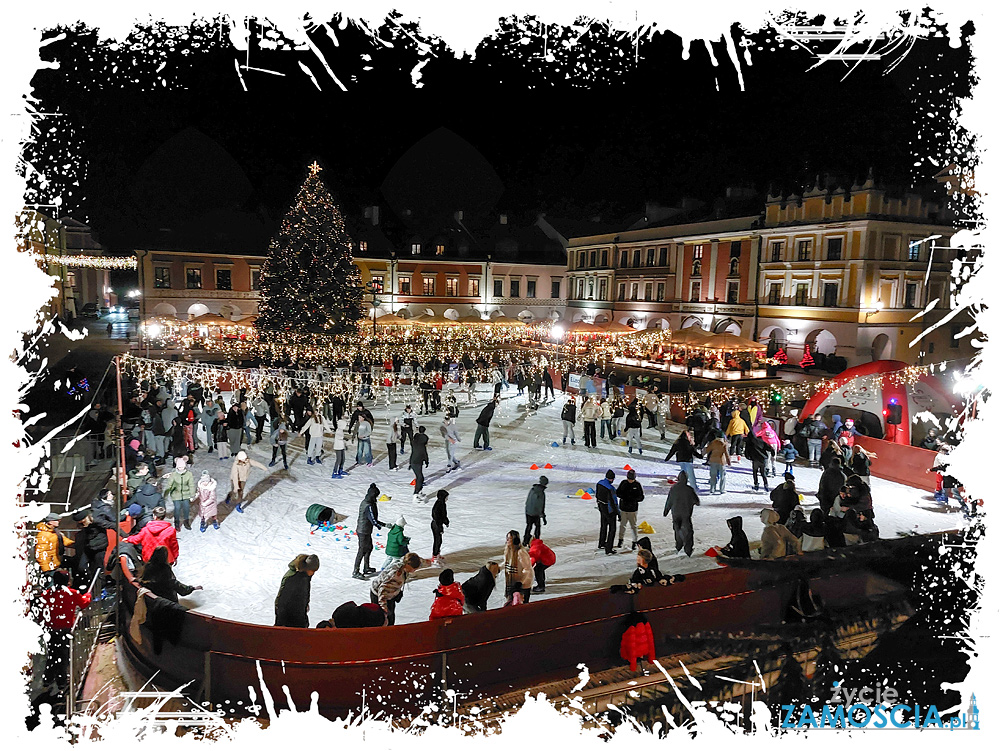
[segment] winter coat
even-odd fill
[[[663,517],[671,514],[673,519],[691,519],[694,505],[700,505],[700,501],[694,489],[689,485],[686,471],[682,470],[678,473],[676,483],[670,488],[664,508]]]
[[[401,599],[402,591],[408,575],[405,571],[403,561],[398,561],[385,569],[372,580],[370,591],[376,598],[379,605],[384,611],[388,612],[388,602],[394,600]]]
[[[274,426],[274,427],[270,435],[269,441],[271,446],[279,446],[287,444],[291,437],[291,433],[287,424],[283,419]]]
[[[178,603],[178,595],[186,596],[194,592],[194,587],[182,583],[177,580],[170,566],[155,569],[147,566],[142,570],[139,580],[140,585],[147,588],[154,594],[174,603]]]
[[[734,412],[725,432],[726,436],[745,435],[749,433],[749,429],[746,422],[744,420],[738,413]]]
[[[311,588],[311,577],[307,571],[297,571],[286,580],[275,600],[275,626],[298,627],[309,628],[308,615]]]
[[[652,548],[650,538],[647,536],[638,539],[638,547],[649,551],[652,553]],[[658,568],[658,563],[655,555],[653,555],[649,565],[653,568]]]
[[[373,531],[374,527],[383,528],[385,525],[378,520],[377,499],[380,491],[376,488],[372,487],[368,491],[365,497],[360,504],[358,517],[356,525],[356,531],[358,535],[370,535]]]
[[[659,397],[653,393],[647,393],[642,400],[643,407],[647,410],[654,413],[658,410],[659,402]]]
[[[126,538],[125,542],[141,545],[142,561],[148,561],[155,549],[161,545],[166,547],[168,552],[168,563],[175,563],[179,554],[176,531],[171,523],[165,520],[158,520],[154,519],[146,524],[141,531]]]
[[[644,492],[641,484],[637,481],[630,481],[626,479],[619,484],[617,491],[617,497],[619,510],[623,512],[634,512],[638,511],[639,505],[644,499]]]
[[[126,486],[130,495],[133,495],[138,489],[144,485],[149,474],[140,475],[137,469],[128,470],[127,477]]]
[[[44,573],[60,568],[62,561],[64,546],[69,545],[74,545],[74,541],[57,531],[53,532],[45,522],[41,522],[36,525],[37,534],[35,545],[35,558]]]
[[[175,423],[168,432],[169,440],[169,453],[174,456],[182,456],[188,453],[183,426]]]
[[[237,403],[231,407],[227,413],[226,418],[227,425],[229,430],[243,429],[245,421],[244,413]]]
[[[768,456],[774,456],[775,450],[760,437],[756,435],[751,435],[747,438],[744,450],[745,457],[752,462],[763,463],[767,461]]]
[[[826,538],[828,531],[824,516],[820,509],[813,509],[810,516],[810,521],[804,526],[801,541],[803,552],[809,552],[817,550],[821,550],[827,547]]]
[[[427,448],[428,438],[426,434],[417,433],[413,437],[411,444],[411,450],[409,464],[410,467],[419,467],[428,462],[428,455]]]
[[[115,517],[115,509],[114,504],[105,503],[98,499],[91,504],[91,511],[93,515],[93,524],[104,530],[117,530],[118,526]]]
[[[205,480],[199,480],[197,487],[197,496],[200,510],[200,514],[203,519],[209,519],[217,516],[217,497],[216,493],[217,485],[217,481],[210,477]]]
[[[806,422],[802,431],[802,435],[807,439],[821,439],[826,435],[827,429],[822,421],[811,419]]]
[[[442,423],[439,427],[439,430],[444,440],[450,443],[457,443],[460,441],[460,437],[457,428],[455,424],[446,425]]]
[[[626,420],[625,424],[626,430],[636,428],[641,428],[642,424],[642,419],[640,413],[635,409],[630,409],[627,413],[625,419]]]
[[[288,399],[287,406],[288,414],[292,414],[301,417],[309,406],[309,397],[303,393],[294,394]]]
[[[549,547],[539,538],[533,538],[529,547],[529,556],[532,566],[540,562],[544,566],[549,567],[555,564],[557,558],[553,550]]]
[[[366,419],[358,420],[357,437],[360,440],[370,440],[373,430],[372,424]]]
[[[729,455],[727,442],[721,438],[717,438],[708,445],[705,453],[705,457],[710,463],[731,465],[730,455]]]
[[[467,602],[470,607],[479,612],[486,611],[489,598],[495,588],[495,577],[486,566],[482,566],[476,575],[465,581],[461,586]]]
[[[530,489],[527,498],[525,506],[525,514],[528,516],[541,517],[545,517],[545,511],[546,495],[545,497],[546,486],[536,482]]]
[[[779,451],[781,447],[781,442],[777,435],[768,422],[762,421],[757,435],[768,445],[773,449],[775,453]]]
[[[264,465],[250,458],[245,462],[241,462],[234,459],[230,474],[231,485],[235,490],[246,483],[248,478],[251,466],[260,469],[265,469]]]
[[[196,490],[196,483],[193,474],[190,470],[185,469],[183,472],[177,470],[171,474],[165,487],[163,493],[164,498],[170,501],[183,500],[190,500],[195,496]]]
[[[346,450],[345,429],[343,422],[339,422],[337,427],[334,432],[333,441],[333,450]]]
[[[447,515],[447,506],[446,499],[438,497],[432,507],[431,514],[431,521],[441,526],[449,526],[450,522]]]
[[[315,419],[311,419],[307,420],[303,427],[302,432],[311,441],[312,438],[318,438],[321,440],[324,438],[326,426],[322,420],[322,418],[318,423]]]
[[[601,409],[601,414],[600,416],[602,420],[610,420],[613,414],[609,402],[605,401],[604,403],[600,405]]]
[[[45,590],[39,596],[38,601],[44,624],[51,630],[68,630],[72,628],[76,620],[78,610],[81,610],[89,605],[91,601],[91,595],[87,593],[81,593],[76,590],[66,586],[62,586]]]
[[[749,542],[742,526],[742,518],[737,516],[727,519],[727,524],[731,532],[731,538],[729,543],[720,551],[725,555],[731,558],[750,558]]]
[[[511,587],[517,582],[521,583],[522,591],[529,591],[533,583],[533,571],[529,552],[522,546],[518,546],[516,552],[509,542],[505,547],[504,566],[506,586]]]
[[[606,512],[616,514],[618,513],[618,501],[616,491],[610,480],[604,478],[598,484],[596,490],[596,499],[598,507]]]
[[[834,462],[831,467],[823,472],[820,478],[817,493],[818,498],[822,504],[828,504],[833,502],[837,497],[842,486],[846,484],[847,478],[845,474],[841,469],[838,462]]]
[[[434,598],[429,618],[431,620],[459,616],[463,614],[464,610],[465,596],[461,586],[457,581],[449,585],[439,585],[434,591]]]
[[[561,411],[561,420],[575,424],[576,418],[576,411],[577,411],[575,403],[571,402],[567,402],[563,407]]]
[[[763,509],[760,514],[761,521],[764,523],[765,527],[762,533],[760,555],[761,559],[773,559],[801,553],[801,542],[784,525],[777,523],[778,513],[773,509]]]
[[[412,429],[414,434],[419,426],[419,423],[416,414],[411,411],[408,412],[404,410],[404,411],[399,418],[400,425],[404,428],[408,427]]]
[[[362,628],[381,627],[386,624],[386,613],[374,603],[364,603],[360,606],[351,600],[339,606],[333,613],[332,619],[334,628]]]
[[[587,401],[583,406],[581,410],[581,417],[583,421],[597,421],[601,416],[601,405],[593,402],[594,401]]]
[[[798,453],[796,449],[789,444],[788,446],[783,446],[778,453],[778,458],[783,462],[787,464],[792,464],[798,457]]]
[[[772,490],[770,494],[773,509],[778,512],[778,524],[786,524],[794,508],[799,503],[798,494],[794,488],[793,484],[790,488],[788,482],[784,482]]]
[[[270,406],[267,400],[262,397],[258,397],[253,400],[252,405],[253,412],[258,421],[268,416],[270,411]]]
[[[844,461],[843,453],[839,446],[831,440],[822,452],[820,458],[820,467],[825,470],[829,468],[834,457],[839,458],[843,467]]]
[[[404,528],[398,525],[393,525],[389,531],[385,548],[386,555],[393,558],[400,558],[409,552],[408,545],[410,538],[404,535]]]
[[[692,462],[694,457],[702,457],[694,445],[690,441],[683,432],[674,442],[664,461],[668,461],[676,454],[678,462]]]
[[[651,563],[645,568],[637,567],[630,576],[629,583],[641,586],[652,586],[657,585],[664,576],[657,567]]]
[[[849,461],[849,466],[852,473],[862,477],[870,476],[871,458],[865,454],[859,452],[852,455]]]

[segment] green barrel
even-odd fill
[[[306,519],[310,525],[319,525],[330,521],[335,518],[336,514],[334,509],[321,504],[311,504],[307,510],[306,515]]]

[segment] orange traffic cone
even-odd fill
[[[586,500],[590,500],[594,498],[588,493],[584,492],[580,497],[580,498]]]
[[[537,464],[532,464],[530,468],[532,470],[538,470],[539,468]]]
[[[622,468],[626,471],[632,470],[633,468],[628,464],[627,464]]]
[[[544,466],[545,469],[552,469],[553,467],[554,466],[550,463],[546,463]]]
[[[411,480],[410,484],[411,486],[415,486],[415,479],[413,480]]]

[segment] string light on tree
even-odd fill
[[[278,232],[270,242],[268,258],[261,269],[259,315],[254,325],[261,331],[282,333],[295,332],[325,333],[353,339],[357,334],[358,324],[364,317],[362,302],[363,286],[360,272],[354,264],[351,251],[352,241],[346,230],[343,218],[326,187],[318,176],[322,168],[314,162],[291,207],[284,217]]]

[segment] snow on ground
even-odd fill
[[[442,414],[420,417],[429,435],[430,468],[425,469],[427,504],[414,503],[406,454],[398,471],[389,471],[384,441],[391,418],[402,412],[403,403],[370,405],[377,423],[373,438],[376,466],[356,466],[345,479],[331,480],[332,455],[319,466],[307,466],[301,437],[290,444],[288,472],[279,463],[266,471],[252,469],[248,485],[249,506],[242,515],[221,503],[229,486],[231,462],[199,449],[192,468],[197,478],[206,467],[217,480],[221,529],[199,533],[196,508],[192,508],[192,530],[179,532],[180,556],[175,571],[181,582],[205,586],[181,602],[196,611],[232,620],[273,625],[273,599],[288,562],[300,553],[317,553],[321,567],[312,580],[310,621],[313,626],[345,601],[369,602],[369,583],[351,578],[358,543],[352,533],[360,504],[371,481],[392,499],[379,504],[379,519],[390,524],[405,515],[411,550],[431,558],[430,510],[437,489],[447,488],[450,525],[445,531],[442,554],[460,582],[470,577],[488,560],[502,561],[506,532],[525,529],[524,502],[531,485],[544,473],[549,479],[543,540],[557,553],[557,563],[547,571],[547,592],[532,599],[558,597],[624,582],[634,568],[629,531],[618,556],[596,551],[600,518],[594,502],[573,495],[580,489],[593,489],[609,467],[617,473],[616,485],[624,478],[626,462],[635,468],[646,495],[638,519],[653,525],[652,546],[665,573],[684,573],[713,568],[717,563],[703,551],[730,540],[725,519],[738,514],[751,541],[760,537],[759,511],[770,504],[767,492],[753,493],[749,462],[734,465],[729,469],[725,496],[704,495],[694,515],[695,550],[692,557],[675,557],[671,522],[663,517],[663,503],[679,465],[662,461],[681,426],[672,423],[663,442],[657,430],[644,430],[644,455],[629,455],[626,447],[600,439],[598,450],[583,447],[582,423],[578,423],[576,446],[550,446],[561,439],[561,396],[534,414],[525,414],[525,400],[508,389],[491,426],[492,452],[472,449],[475,420],[489,393],[480,391],[477,405],[464,405],[465,395],[459,395],[462,470],[445,474],[445,450],[438,428]],[[960,527],[961,514],[936,504],[929,493],[872,477],[870,483],[882,537]],[[397,608],[398,624],[427,619],[440,569],[431,567],[413,575]],[[345,530],[311,532],[304,513],[313,502],[333,507],[344,519]],[[794,470],[807,512],[818,505],[815,495],[821,470],[798,466]],[[371,566],[381,569],[388,528],[376,534]],[[266,434],[263,443],[248,449],[251,456],[266,465],[271,459]],[[502,606],[504,581],[502,570],[489,608]],[[696,462],[699,487],[707,491],[708,467]],[[530,470],[532,464],[552,463],[552,470]],[[352,465],[354,448],[348,444],[347,468]]]

